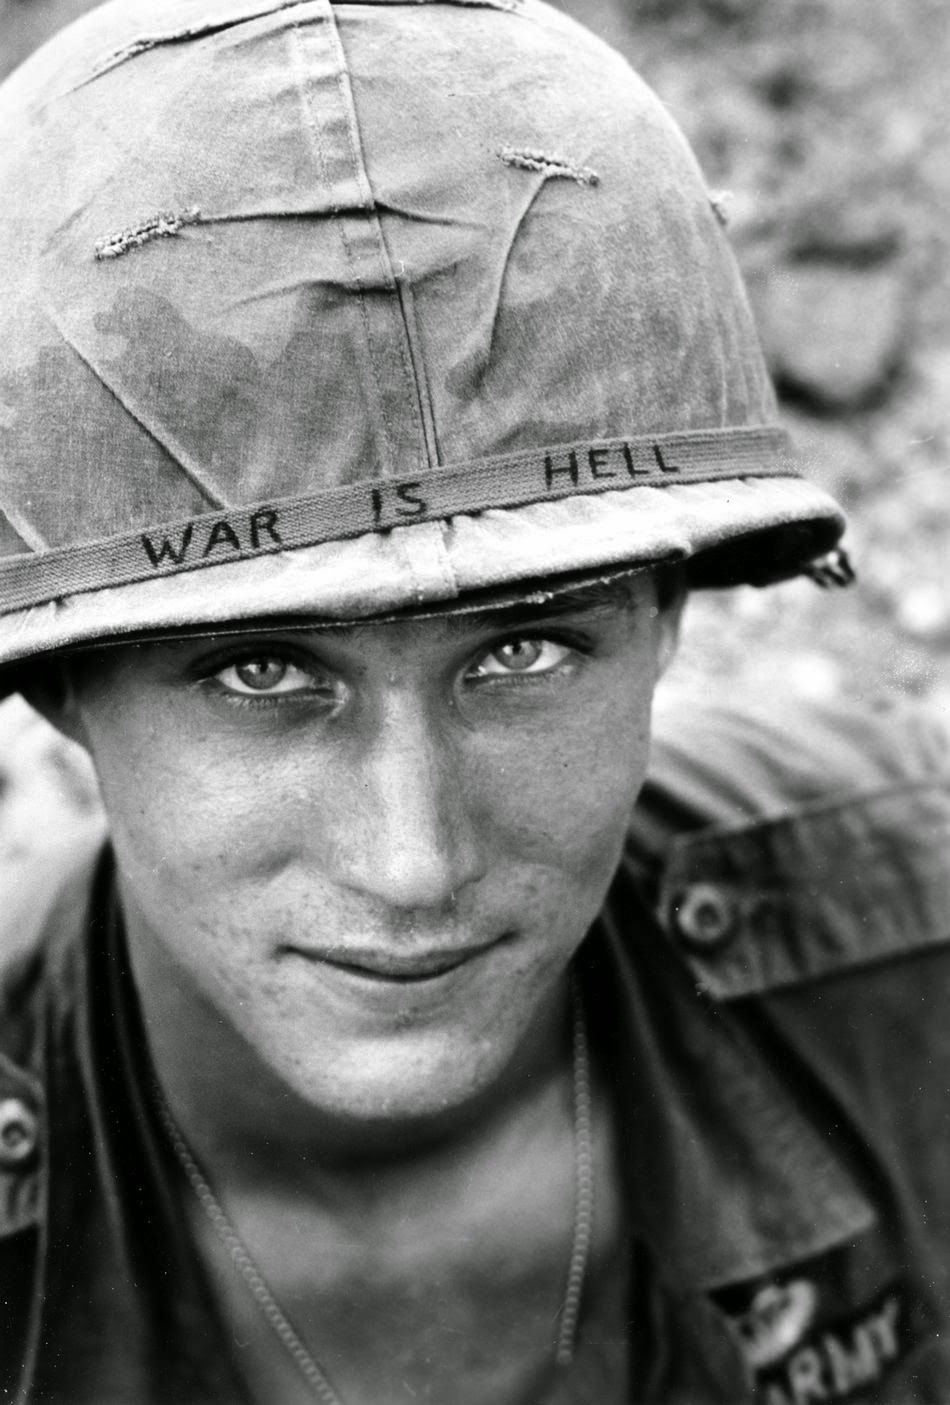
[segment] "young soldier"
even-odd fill
[[[36,55],[2,90],[1,656],[7,679],[93,757],[110,823],[110,850],[64,889],[43,941],[7,971],[0,1063],[0,1361],[7,1398],[36,1403],[437,1402],[931,1401],[950,1398],[946,1347],[947,1157],[935,1111],[949,1072],[941,1003],[949,979],[931,834],[947,813],[934,791],[873,778],[882,806],[810,804],[784,823],[742,809],[775,758],[731,776],[729,719],[714,723],[714,804],[702,765],[630,822],[645,773],[653,687],[673,649],[684,588],[822,572],[842,529],[838,509],[791,465],[733,262],[690,155],[658,104],[616,56],[534,0],[407,4],[282,0],[159,1],[99,10]],[[732,803],[743,824],[694,835]]]

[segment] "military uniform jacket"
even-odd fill
[[[918,719],[761,705],[737,711],[688,697],[670,699],[659,711],[653,772],[634,815],[628,853],[577,962],[591,1030],[616,1108],[622,1182],[634,1242],[630,1312],[632,1401],[671,1405],[950,1402],[950,786],[946,741]],[[19,954],[5,972],[0,1039],[0,1400],[63,1405],[247,1405],[248,1398],[189,1234],[181,1178],[162,1138],[150,1100],[147,1057],[115,915],[109,856],[67,883],[39,944]]]

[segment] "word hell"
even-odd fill
[[[635,457],[632,446],[626,442],[616,446],[593,446],[583,452],[573,450],[561,457],[548,454],[544,459],[545,486],[550,490],[556,487],[558,483],[569,483],[577,487],[581,482],[615,479],[621,480],[646,476],[654,477],[657,473],[677,473],[681,471],[678,466],[667,462],[659,444],[652,444],[652,460],[642,461]]]
[[[203,524],[188,523],[180,530],[175,541],[170,536],[154,537],[142,533],[141,541],[151,565],[156,569],[165,565],[181,566],[186,560],[204,559],[223,551],[239,554],[249,551],[259,551],[265,544],[282,545],[282,538],[278,530],[279,513],[274,509],[257,509],[243,517],[222,517]]]
[[[787,1358],[778,1374],[769,1373],[762,1396],[764,1405],[809,1405],[813,1402],[832,1402],[846,1398],[856,1391],[881,1379],[888,1365],[896,1360],[900,1353],[898,1334],[900,1299],[893,1293],[847,1331],[826,1331]]]

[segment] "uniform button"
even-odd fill
[[[25,1102],[18,1098],[0,1099],[0,1167],[10,1168],[19,1165],[33,1153],[36,1147],[38,1131],[36,1118]]]
[[[675,913],[675,921],[678,931],[684,940],[698,947],[714,947],[723,944],[734,934],[737,926],[737,914],[735,903],[719,888],[713,884],[699,883],[686,890],[678,902]]]

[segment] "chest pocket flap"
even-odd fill
[[[845,703],[817,705],[801,700],[718,698],[686,692],[658,712],[654,769],[633,823],[632,844],[648,857],[651,896],[663,926],[690,964],[698,984],[714,999],[738,998],[809,981],[950,942],[950,768],[946,735],[924,711],[906,708],[859,712]]]
[[[659,909],[664,928],[682,948],[700,985],[714,998],[729,999],[835,974],[861,964],[889,959],[950,940],[950,792],[946,787],[916,785],[824,806],[810,806],[782,819],[719,831],[705,831],[674,840],[660,883]]]

